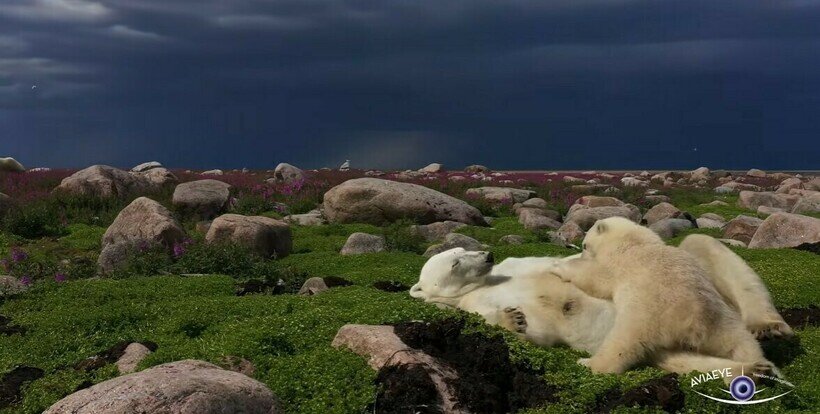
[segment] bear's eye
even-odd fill
[[[573,311],[575,307],[575,305],[574,301],[568,301],[563,305],[562,310],[564,314],[567,314]]]

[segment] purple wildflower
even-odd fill
[[[54,275],[54,279],[57,283],[61,283],[66,281],[68,276],[62,273],[58,272]]]
[[[11,254],[12,260],[14,263],[18,263],[23,261],[27,259],[29,257],[28,256],[25,251],[21,250],[17,248],[13,248]]]
[[[26,276],[23,276],[19,279],[20,283],[24,285],[25,286],[29,286],[32,284],[32,280],[29,276],[25,275]]]

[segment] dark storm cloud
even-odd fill
[[[308,166],[330,165],[351,157],[354,164],[377,167],[412,167],[434,160],[458,166],[480,161],[501,168],[687,168],[703,164],[715,167],[818,168],[820,124],[815,115],[820,104],[820,1],[683,1],[569,0],[550,1],[332,0],[5,0],[0,10],[0,155],[10,154],[31,165],[78,166],[101,162],[127,166],[150,158],[185,167],[268,167],[281,160]]]

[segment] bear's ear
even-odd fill
[[[602,234],[608,230],[608,226],[604,223],[603,222],[599,222],[596,227],[597,228],[597,232],[598,234]]]

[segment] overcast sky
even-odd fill
[[[499,169],[717,168],[820,169],[820,0],[707,0],[701,1],[561,0],[0,0],[0,156],[12,155],[27,166],[78,167],[101,163],[126,167],[153,159],[169,166],[195,168],[270,168],[282,160],[304,167],[332,166],[350,158],[354,167],[417,168],[435,160],[454,168],[478,162]]]

